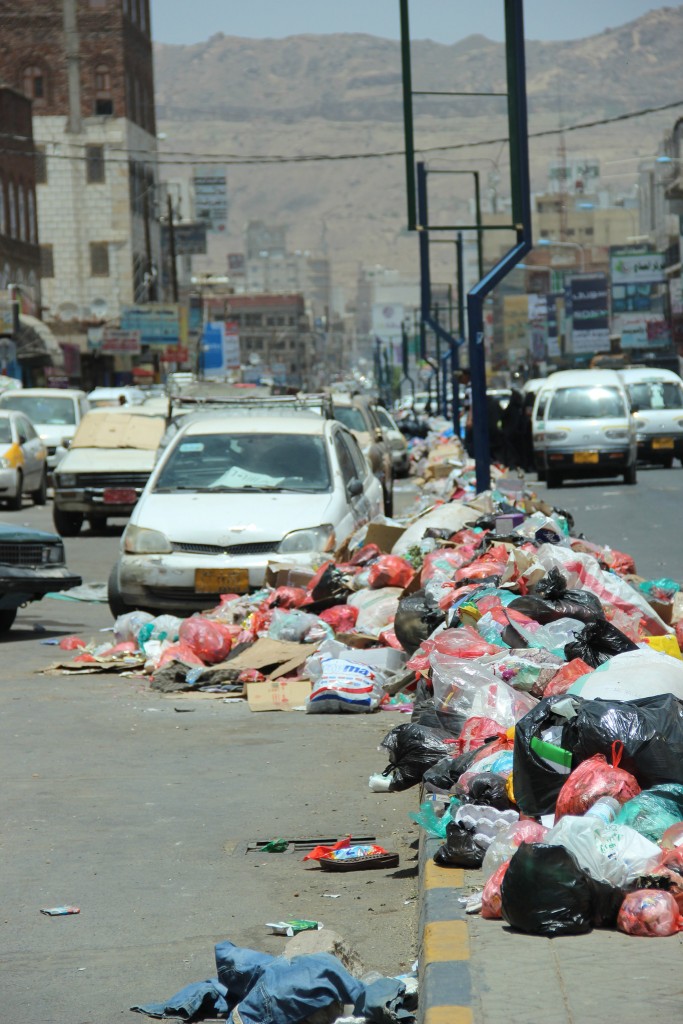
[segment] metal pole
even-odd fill
[[[417,162],[417,188],[418,216],[419,222],[418,229],[420,265],[421,309],[420,352],[421,358],[429,364],[436,377],[436,393],[438,406],[439,382],[439,374],[438,365],[427,356],[426,335],[426,325],[431,319],[431,283],[429,253],[429,234],[425,227],[428,222],[427,189],[427,174],[424,162]],[[439,335],[438,324],[432,322],[437,338],[437,345]]]
[[[456,264],[457,286],[458,322],[458,342],[463,343],[465,334],[464,311],[464,285],[463,262],[463,238],[462,233],[458,233],[456,240]],[[461,438],[460,417],[460,405],[459,354],[459,345],[455,343],[452,347],[453,402],[453,424],[455,435]]]
[[[150,222],[149,193],[149,189],[146,189],[143,196],[143,210],[144,228],[145,248],[148,280],[147,295],[147,301],[151,302],[156,300],[156,283],[153,274]]]
[[[169,190],[167,193],[167,212],[169,232],[169,252],[173,302],[178,304],[179,298],[179,293],[177,269],[175,240],[174,223],[174,214],[171,194]]]
[[[400,17],[404,126],[407,199],[408,230],[416,230],[416,195],[414,139],[412,101],[412,79],[409,16],[409,0],[400,0]]]
[[[479,171],[474,171],[475,191],[475,208],[476,214],[477,236],[478,266],[479,280],[483,279],[484,275],[483,246],[482,214],[481,207],[480,182],[480,176]]]

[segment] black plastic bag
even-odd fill
[[[597,619],[587,624],[581,632],[576,635],[576,639],[566,644],[564,650],[566,660],[570,661],[575,658],[580,658],[590,666],[596,668],[617,654],[633,651],[638,649],[637,645],[612,624],[603,619]]]
[[[454,758],[449,756],[443,758],[425,772],[422,781],[426,788],[431,792],[450,793],[462,774],[468,770],[474,762],[478,750],[472,750]]]
[[[585,622],[589,622],[596,618],[604,618],[604,612],[600,599],[590,590],[568,590],[566,578],[557,567],[553,567],[532,589],[531,595],[545,600],[564,616],[578,619]]]
[[[445,619],[445,613],[427,597],[424,590],[420,590],[403,598],[399,602],[394,621],[394,630],[401,647],[411,656]]]
[[[509,799],[506,788],[506,779],[493,772],[482,772],[469,780],[467,794],[457,792],[460,797],[462,803],[466,803],[489,806],[501,811],[510,809],[514,806]]]
[[[402,723],[390,731],[381,742],[380,746],[387,750],[390,763],[382,774],[391,777],[390,791],[401,791],[418,784],[422,779],[425,772],[454,749],[453,743],[445,742],[443,737],[431,729],[411,723]]]
[[[345,576],[339,568],[330,562],[325,568],[310,594],[310,601],[306,605],[306,609],[312,612],[318,612],[339,604],[346,604],[348,598],[352,591],[348,585]]]
[[[625,893],[604,883],[596,881],[580,868],[574,856],[562,846],[524,843],[518,847],[503,878],[501,889],[503,919],[512,927],[524,932],[548,937],[587,933],[594,925],[610,926],[615,924],[619,908]]]
[[[554,704],[568,700],[566,694],[543,699],[516,724],[515,730],[513,764],[515,800],[524,814],[536,816],[554,812],[558,795],[567,776],[556,771],[537,754],[532,747],[533,738],[540,739],[543,732],[553,726],[564,726],[566,719],[553,711]],[[583,703],[580,697],[571,697],[572,702],[576,708]],[[562,745],[571,751],[573,746],[566,744],[563,730]]]
[[[662,694],[629,702],[612,700],[589,700],[582,702],[576,717],[567,722],[563,729],[562,744],[573,752],[573,766],[596,754],[602,754],[609,759],[614,741],[623,743],[623,752],[619,767],[634,775],[643,790],[662,783],[683,783],[683,703],[670,694]],[[515,744],[515,795],[518,796],[517,748]],[[532,710],[530,716],[538,711],[538,707]]]
[[[440,865],[467,868],[480,868],[486,851],[475,842],[474,835],[452,820],[447,826],[446,835],[446,840],[442,846],[438,848],[434,855],[434,862]]]
[[[566,617],[576,619],[585,623],[591,622],[598,618],[604,618],[604,612],[596,597],[597,610],[591,602],[587,603],[567,597],[552,601],[543,598],[536,594],[528,594],[514,599],[507,607],[526,615],[543,625]],[[586,592],[586,596],[592,598],[596,596]],[[571,592],[572,594],[581,592]]]

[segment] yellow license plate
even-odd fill
[[[212,594],[229,593],[246,593],[249,588],[249,575],[247,569],[195,569],[195,592],[200,593]]]
[[[583,452],[575,452],[573,456],[573,461],[577,464],[597,464],[599,461],[599,456],[598,452],[590,451]]]
[[[654,438],[652,442],[652,446],[653,450],[660,449],[674,449],[674,442],[673,438]]]

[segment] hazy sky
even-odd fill
[[[154,40],[169,43],[193,43],[205,40],[215,33],[256,38],[276,38],[305,33],[359,32],[390,38],[399,38],[399,0],[152,0]],[[659,3],[654,0],[525,0],[525,33],[528,39],[552,40],[580,38],[623,24],[654,8],[679,5]],[[412,0],[410,7],[412,38],[429,38],[450,44],[472,33],[482,33],[493,39],[503,39],[503,0]]]

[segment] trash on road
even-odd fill
[[[67,905],[51,908],[45,908],[40,910],[41,914],[52,917],[57,916],[64,916],[80,914],[80,908],[74,906]]]
[[[266,923],[266,927],[270,929],[272,934],[292,937],[296,934],[307,931],[321,930],[324,926],[321,922],[309,920],[302,920],[294,919],[292,920],[283,921],[272,923]]]

